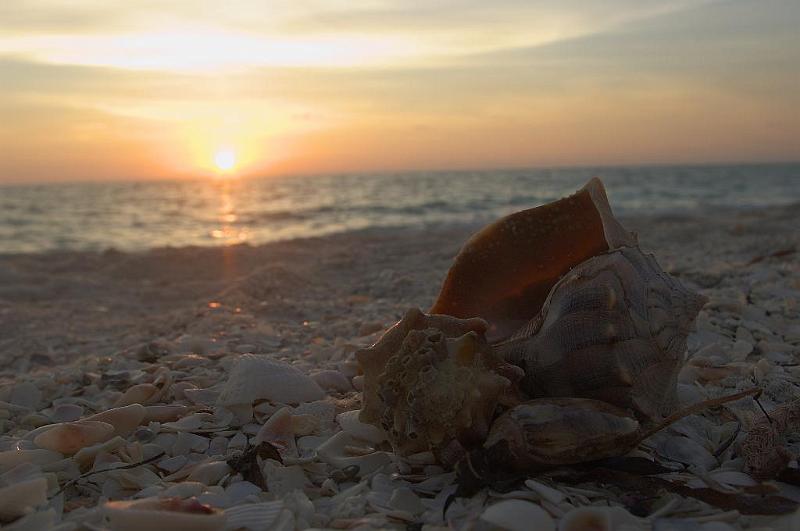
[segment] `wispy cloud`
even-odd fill
[[[800,151],[800,127],[794,111],[799,107],[800,5],[795,0],[642,2],[633,0],[487,3],[470,0],[415,3],[394,1],[352,2],[311,1],[290,3],[178,1],[156,8],[156,2],[25,1],[0,4],[0,118],[3,122],[2,141],[16,153],[0,164],[0,176],[49,174],[60,164],[86,176],[191,174],[207,167],[217,145],[238,145],[249,173],[425,167],[789,158]]]

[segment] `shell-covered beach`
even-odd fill
[[[303,529],[307,528],[486,529],[798,529],[800,488],[795,432],[800,428],[800,412],[790,409],[800,390],[800,206],[796,205],[743,209],[717,207],[680,212],[621,216],[625,227],[637,233],[642,250],[653,252],[661,268],[707,299],[688,338],[687,360],[677,377],[680,406],[760,387],[758,403],[749,397],[683,419],[644,441],[615,466],[546,471],[505,485],[489,485],[471,496],[449,499],[458,489],[456,476],[427,451],[401,456],[392,451],[383,431],[358,421],[364,378],[354,353],[371,345],[411,307],[430,308],[458,251],[479,225],[448,225],[437,228],[379,228],[252,246],[158,248],[141,252],[58,252],[0,256],[0,522],[3,529]],[[789,464],[775,477],[756,477],[745,469],[741,446],[748,433],[782,404],[790,411],[769,421],[782,424],[776,441]]]

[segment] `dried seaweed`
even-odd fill
[[[268,490],[266,482],[262,472],[258,458],[265,459],[272,459],[284,464],[278,450],[270,443],[265,441],[256,446],[249,446],[243,451],[241,455],[236,455],[227,459],[227,463],[234,471],[242,474],[243,479],[252,483],[265,491]]]
[[[708,488],[692,488],[657,477],[645,476],[639,476],[618,470],[613,470],[605,468],[596,468],[579,474],[558,478],[563,482],[575,484],[579,484],[588,482],[599,483],[620,488],[627,492],[636,492],[642,497],[657,497],[661,491],[669,491],[685,497],[691,497],[723,510],[736,510],[745,515],[774,515],[791,513],[798,508],[798,503],[783,497],[774,495],[761,495],[744,492],[738,493],[725,493]]]
[[[786,447],[785,442],[786,435],[800,428],[800,398],[775,408],[770,414],[765,413],[754,422],[740,448],[741,455],[744,459],[746,468],[755,478],[762,480],[775,478],[785,469],[794,457]]]

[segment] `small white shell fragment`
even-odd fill
[[[146,412],[146,408],[137,403],[121,407],[110,409],[85,418],[84,421],[93,421],[104,422],[113,426],[116,434],[125,438],[141,424],[145,417]]]
[[[225,512],[228,520],[224,530],[228,531],[232,531],[241,529],[251,531],[266,531],[272,528],[273,523],[277,520],[284,506],[284,502],[279,500],[269,502],[241,505],[229,508]]]
[[[182,482],[174,484],[163,491],[162,495],[165,497],[172,497],[185,498],[198,496],[206,490],[206,485],[198,482],[190,481],[182,481]]]
[[[323,370],[312,374],[311,377],[322,389],[329,391],[345,392],[350,391],[353,389],[350,382],[345,375],[338,371],[334,370]]]
[[[22,516],[29,512],[34,507],[47,503],[47,480],[43,476],[38,478],[17,482],[11,485],[0,489],[0,519],[8,520]]]
[[[265,424],[259,430],[253,441],[253,445],[258,445],[263,442],[268,442],[274,445],[283,454],[297,456],[297,449],[294,434],[291,411],[288,407],[284,407],[273,414]]]
[[[258,495],[263,491],[258,486],[248,481],[238,481],[226,487],[225,494],[229,503],[229,506],[237,505],[249,500],[258,501]]]
[[[114,403],[113,407],[117,408],[128,405],[137,403],[146,405],[156,401],[160,393],[160,389],[155,385],[147,383],[132,386]]]
[[[525,531],[535,529],[539,531],[555,531],[556,527],[553,518],[539,506],[531,502],[520,500],[505,500],[488,507],[482,514],[480,519],[486,522],[503,528],[509,531]]]
[[[60,404],[54,407],[51,417],[52,421],[57,423],[77,421],[83,413],[84,408],[76,404]]]
[[[75,421],[77,422],[56,424],[35,437],[34,443],[41,448],[69,455],[75,454],[82,448],[106,441],[114,436],[114,427],[108,423],[93,421]]]
[[[8,470],[22,463],[28,463],[38,465],[45,465],[59,461],[63,459],[63,454],[45,449],[31,449],[29,450],[8,450],[0,453],[0,471]]]
[[[358,476],[364,476],[372,473],[390,463],[392,459],[388,453],[384,452],[373,452],[366,455],[356,456],[352,456],[346,452],[346,447],[357,446],[358,442],[345,432],[338,432],[317,448],[317,452],[319,459],[338,468],[344,468],[348,466],[358,466]]]
[[[187,406],[172,404],[174,405],[153,405],[145,407],[144,423],[155,422],[171,422],[179,419],[188,413],[189,409]]]
[[[8,398],[8,402],[12,404],[34,410],[37,408],[42,399],[42,392],[31,382],[22,382],[13,386],[12,390]]]
[[[558,531],[582,531],[586,530],[599,531],[615,531],[619,529],[632,530],[645,529],[644,520],[636,517],[621,507],[598,507],[588,506],[573,509],[566,514],[559,523]]]
[[[753,345],[751,342],[743,340],[738,340],[734,342],[734,343],[730,353],[732,361],[744,361],[747,357],[753,350]]]
[[[543,499],[549,502],[557,505],[561,503],[566,497],[564,493],[547,485],[531,479],[525,481],[526,487],[537,493]]]
[[[187,454],[191,452],[204,453],[208,450],[210,443],[209,439],[206,438],[199,435],[187,432],[178,432],[176,438],[175,443],[171,450],[173,455],[180,455]]]
[[[291,422],[293,432],[295,436],[305,436],[314,434],[318,432],[320,427],[320,421],[318,417],[310,414],[303,414],[299,415],[292,415]]]
[[[140,531],[145,529],[149,531],[220,531],[226,528],[226,515],[220,511],[211,510],[201,505],[195,500],[181,500],[173,498],[147,498],[133,501],[113,501],[103,504],[103,512],[112,531]]]
[[[294,490],[302,490],[311,484],[304,471],[300,466],[295,465],[283,467],[268,460],[263,464],[263,469],[269,491],[278,496],[283,496]]]
[[[187,479],[187,480],[200,482],[206,485],[215,485],[225,476],[231,472],[231,469],[225,461],[213,461],[211,462],[203,463],[198,465],[192,470]]]
[[[239,404],[250,404],[257,400],[267,400],[287,404],[294,404],[318,400],[324,397],[324,392],[311,378],[296,368],[286,363],[277,361],[265,356],[246,354],[240,357],[232,369],[228,379],[225,383],[219,396],[218,402],[222,405]]]
[[[51,530],[62,531],[58,527],[54,527],[56,520],[56,512],[54,508],[49,508],[43,511],[34,512],[26,515],[13,522],[13,523],[3,527],[3,531],[30,531]],[[65,529],[72,529],[71,526]]]
[[[168,458],[158,461],[156,465],[161,469],[171,474],[178,471],[185,466],[188,462],[188,458],[184,455],[177,455],[177,456]]]
[[[398,510],[405,511],[413,515],[421,514],[425,509],[425,508],[420,499],[413,491],[407,487],[400,487],[393,491],[388,503],[391,508]]]
[[[336,417],[336,421],[341,427],[343,431],[356,438],[364,440],[373,444],[377,444],[387,439],[384,431],[370,424],[359,422],[358,417],[361,410],[353,410],[341,413]]]
[[[704,447],[697,442],[687,437],[677,436],[662,436],[657,434],[658,439],[655,448],[659,455],[670,460],[680,463],[694,465],[699,467],[704,470],[709,470],[715,468],[718,464],[717,459]]]

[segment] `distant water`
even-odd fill
[[[536,206],[573,192],[592,176],[602,176],[616,212],[659,212],[682,211],[710,206],[752,207],[800,202],[800,164],[770,165],[622,167],[385,174],[381,175],[348,175],[250,180],[26,185],[0,187],[0,253],[35,252],[54,250],[100,250],[110,248],[136,250],[162,246],[216,245],[246,242],[253,244],[381,226],[423,226],[491,220],[513,211]]]

